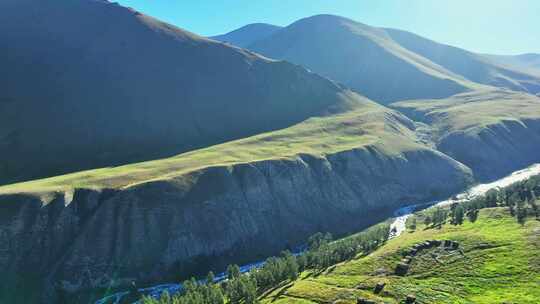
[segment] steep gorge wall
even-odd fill
[[[141,283],[162,281],[212,269],[222,269],[227,263],[252,261],[302,242],[310,235],[318,231],[327,231],[337,234],[350,233],[386,216],[400,204],[447,195],[460,190],[471,181],[471,172],[465,166],[438,152],[430,150],[417,150],[390,157],[373,147],[319,157],[303,155],[287,160],[271,160],[225,167],[208,168],[166,181],[156,181],[117,191],[76,190],[70,203],[60,194],[45,207],[38,199],[22,195],[0,197],[0,245],[0,269],[6,269],[13,285],[0,287],[0,302],[18,296],[18,303],[34,303],[39,298],[42,303],[54,303],[71,294],[102,287],[124,285],[133,280]],[[24,292],[34,285],[40,292],[36,294]]]
[[[480,181],[495,179],[535,163],[540,162],[540,120],[536,119],[526,119],[522,120],[508,120],[495,124],[480,128],[476,131],[470,132],[454,132],[442,138],[437,148],[442,152],[461,162],[471,168],[475,175],[475,179]]]

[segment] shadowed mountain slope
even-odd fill
[[[249,24],[238,29],[227,33],[226,34],[209,37],[212,39],[233,44],[234,45],[242,47],[246,47],[255,42],[261,39],[263,39],[273,34],[277,31],[283,27],[262,23],[255,23],[253,24]]]
[[[350,101],[339,86],[298,66],[263,58],[248,51],[203,38],[129,9],[105,1],[93,0],[68,1],[7,0],[0,2],[0,58],[2,88],[0,97],[0,184],[59,174],[84,169],[115,165],[167,156],[201,147],[289,126],[312,116],[342,110]]]

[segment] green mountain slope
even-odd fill
[[[54,177],[0,186],[0,268],[9,284],[10,295],[0,294],[0,301],[59,303],[66,297],[82,303],[100,290],[126,287],[134,280],[142,285],[167,281],[222,268],[228,264],[252,261],[300,244],[317,230],[346,234],[387,218],[398,205],[452,195],[477,179],[490,178],[538,160],[540,104],[533,95],[489,88],[477,84],[397,44],[384,30],[372,28],[343,18],[322,16],[305,19],[271,36],[292,44],[290,54],[319,62],[328,57],[328,67],[351,67],[343,58],[366,60],[347,73],[351,88],[358,84],[366,94],[388,101],[421,97],[438,99],[408,101],[392,105],[413,119],[376,103],[325,78],[290,63],[265,58],[251,52],[197,36],[128,9],[103,1],[51,1],[9,0],[0,3],[0,61],[9,72],[0,77],[6,85],[0,96],[0,183],[58,174]],[[322,46],[347,41],[342,53]],[[303,56],[307,50],[323,51],[329,57]],[[315,28],[326,35],[312,34]]]
[[[342,17],[327,15],[318,15],[300,20],[280,30],[274,34],[253,44],[249,48],[271,58],[283,59],[306,66],[316,72],[342,83],[376,101],[386,103],[391,101],[431,97],[435,98],[446,97],[476,87],[472,83],[421,56],[406,49],[393,40],[384,29],[371,27]]]
[[[475,223],[466,222],[459,226],[446,225],[441,229],[425,229],[421,224],[415,233],[408,233],[390,241],[372,254],[339,264],[320,273],[305,273],[296,281],[280,287],[264,297],[262,303],[357,303],[357,298],[369,299],[375,303],[404,303],[407,295],[414,295],[417,303],[531,303],[536,303],[540,295],[537,287],[540,282],[540,261],[537,256],[540,251],[540,222],[530,219],[523,227],[502,208],[481,210],[478,219]],[[438,248],[424,250],[412,258],[409,271],[405,276],[398,276],[394,272],[404,253],[415,245],[429,240],[452,240],[458,243],[460,250],[449,250]],[[387,283],[380,295],[373,292],[377,283]]]
[[[349,102],[339,86],[298,66],[264,58],[247,51],[203,38],[129,9],[102,0],[68,1],[7,0],[0,3],[0,64],[4,72],[0,77],[3,86],[0,95],[0,184],[55,175],[92,168],[123,164],[173,155],[198,148],[289,126],[313,116],[343,110]]]
[[[135,278],[141,285],[178,279],[179,272],[184,276],[202,274],[211,269],[221,269],[230,263],[243,263],[274,254],[287,247],[299,245],[310,235],[321,230],[330,231],[338,235],[361,229],[390,215],[393,209],[403,202],[445,197],[462,189],[471,182],[471,171],[460,163],[422,144],[416,137],[413,123],[402,115],[349,92],[348,100],[356,101],[350,111],[323,117],[315,117],[286,129],[270,132],[160,160],[82,172],[40,180],[0,187],[0,241],[5,245],[0,252],[0,267],[14,285],[9,297],[0,300],[16,299],[33,303],[39,299],[47,303],[54,303],[63,297],[76,298],[78,303],[105,288],[123,288]]]
[[[342,99],[350,103],[351,110],[336,114],[312,118],[291,127],[189,152],[169,158],[117,167],[85,171],[51,178],[26,182],[0,187],[0,193],[36,193],[68,190],[79,187],[98,189],[103,188],[121,188],[158,179],[166,179],[204,168],[294,157],[304,154],[311,155],[321,155],[332,154],[368,146],[378,145],[387,155],[394,155],[410,150],[429,149],[421,144],[416,143],[412,122],[403,116],[377,104],[352,92],[344,92]]]

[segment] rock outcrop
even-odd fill
[[[423,200],[456,192],[470,182],[471,173],[466,167],[435,151],[420,150],[390,157],[371,147],[320,157],[302,155],[295,158],[209,168],[164,181],[149,182],[117,191],[76,190],[71,197],[59,192],[48,205],[29,195],[0,195],[0,235],[2,247],[0,254],[0,269],[6,269],[13,283],[10,295],[14,295],[19,282],[39,287],[40,294],[30,295],[19,289],[17,295],[29,302],[55,303],[60,297],[73,301],[74,296],[98,288],[125,286],[134,281],[139,284],[184,278],[189,275],[223,268],[227,263],[252,261],[301,243],[314,232],[321,231],[343,234],[365,227],[388,215],[397,205],[414,200]]]

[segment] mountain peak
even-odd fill
[[[321,26],[325,27],[341,25],[346,24],[353,24],[353,25],[371,29],[377,29],[361,23],[348,18],[336,15],[328,14],[319,14],[308,17],[300,19],[292,23],[289,27],[300,26],[298,25],[309,26]]]
[[[225,34],[210,37],[211,39],[230,43],[236,45],[240,47],[246,47],[251,44],[260,39],[263,39],[271,35],[283,27],[265,23],[252,23],[232,31]]]

